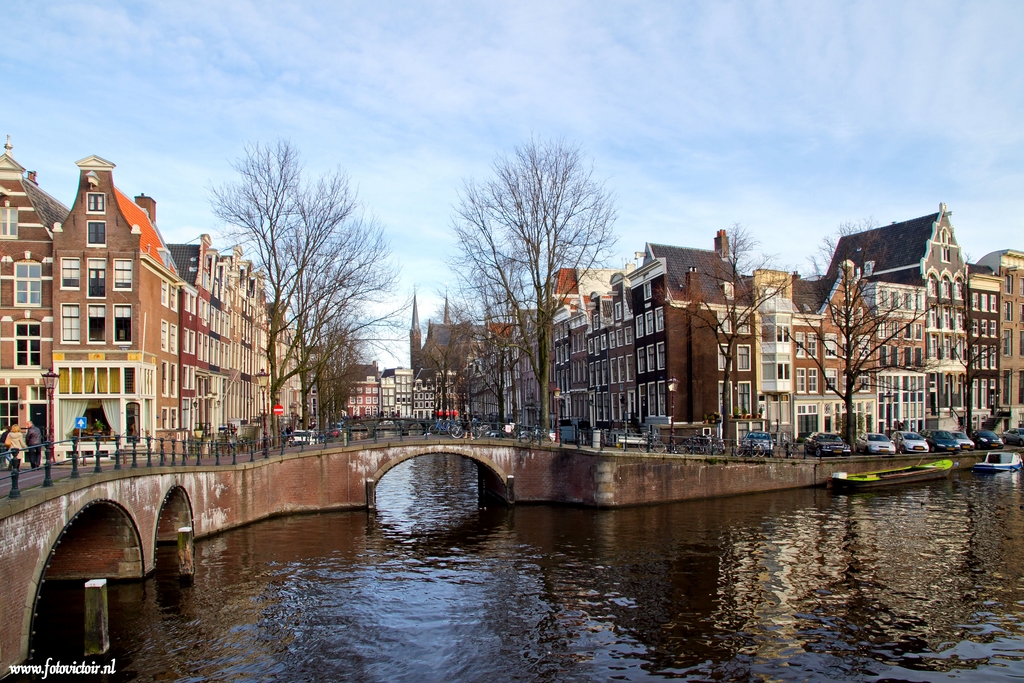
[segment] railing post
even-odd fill
[[[44,487],[53,487],[53,481],[51,475],[51,469],[52,465],[51,460],[51,454],[53,449],[52,444],[49,447],[45,449],[44,458],[45,456],[44,467],[44,479],[42,485]]]
[[[20,458],[12,458],[11,461],[12,466],[11,475],[11,488],[9,492],[9,498],[21,498],[21,493],[19,488],[20,464]]]
[[[132,445],[132,463],[131,468],[138,468],[137,457],[137,451],[138,437],[130,437]]]
[[[266,434],[263,434],[262,438],[263,454],[263,459],[269,459],[269,443]]]
[[[283,457],[285,449],[285,440],[282,434],[279,438],[280,440],[280,456]]]
[[[249,440],[249,461],[250,463],[254,462],[254,440]]]
[[[158,438],[159,445],[159,449],[160,465],[164,466],[166,461],[165,456],[165,440],[163,436]]]
[[[102,471],[100,463],[100,436],[97,435],[95,438],[95,462],[94,473],[98,473]]]
[[[231,465],[237,465],[236,452],[236,448],[237,444],[234,440],[230,442],[231,454]]]
[[[80,474],[78,468],[78,446],[79,438],[76,436],[72,436],[72,469],[70,478],[75,479],[80,478]]]
[[[196,454],[196,465],[197,467],[201,465],[202,449],[203,442],[201,438],[197,441]]]
[[[211,440],[211,445],[214,450],[215,465],[218,466],[220,465],[220,454],[221,446],[217,443],[216,439]]]
[[[120,435],[115,435],[115,447],[114,462],[115,460],[114,470],[118,470],[122,469],[120,464],[121,450],[121,439]]]

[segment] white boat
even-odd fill
[[[974,465],[972,469],[976,472],[985,472],[1016,471],[1021,469],[1022,465],[1022,461],[1018,452],[989,452],[982,461]]]

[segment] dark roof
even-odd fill
[[[986,265],[972,264],[968,264],[968,271],[970,274],[991,275],[997,275],[996,271],[991,267]]]
[[[179,275],[188,283],[194,286],[197,282],[200,249],[199,245],[183,244],[167,244],[168,248],[177,267]]]
[[[22,184],[28,198],[37,212],[41,224],[45,226],[48,230],[52,230],[54,223],[65,221],[69,213],[70,209],[40,188],[37,184],[26,178]]]
[[[921,283],[921,272],[908,266],[918,266],[926,254],[929,241],[933,233],[934,225],[940,218],[939,212],[924,216],[845,236],[840,239],[833,254],[826,279],[834,281],[843,260],[850,260],[864,272],[865,262],[874,261],[872,275],[864,275],[869,278],[898,283],[910,284]],[[892,273],[883,272],[897,268],[906,268]],[[879,276],[873,274],[883,271]]]
[[[828,294],[828,286],[826,280],[816,280],[794,279],[793,284],[792,297],[794,306],[798,313],[815,313],[820,309]]]
[[[703,299],[710,302],[725,302],[724,294],[720,287],[720,282],[729,278],[713,277],[717,273],[722,272],[723,266],[729,266],[716,251],[656,244],[647,244],[653,257],[665,260],[667,285],[669,291],[673,296],[686,290],[687,274],[692,270],[697,274]]]
[[[367,377],[371,377],[379,378],[377,367],[373,364],[357,364],[353,370],[353,375],[358,378],[356,382],[365,382]]]
[[[384,370],[381,374],[381,378],[393,377],[395,374],[395,368],[389,368]]]

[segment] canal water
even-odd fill
[[[836,495],[824,490],[805,490],[609,511],[523,504],[512,510],[477,499],[475,463],[455,456],[423,456],[397,466],[378,484],[378,513],[342,512],[274,519],[197,542],[197,581],[185,590],[176,583],[174,549],[160,550],[157,575],[142,583],[112,585],[109,596],[116,679],[173,681],[634,681],[674,679],[697,681],[998,681],[1024,678],[1024,492],[1019,474],[977,476],[963,471],[950,480],[868,494]],[[48,583],[38,610],[35,659],[81,660],[81,588]]]

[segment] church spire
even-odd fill
[[[411,330],[420,331],[420,325],[418,316],[418,312],[416,294],[414,293],[412,308],[412,321]]]
[[[451,325],[451,321],[449,307],[447,292],[445,296],[445,301],[443,318],[443,322],[446,326]]]

